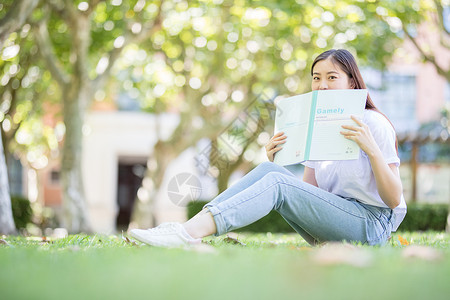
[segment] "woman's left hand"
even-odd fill
[[[346,138],[352,140],[358,144],[358,145],[369,157],[379,151],[379,148],[373,137],[367,124],[364,123],[353,116],[351,116],[352,120],[353,120],[360,126],[342,125],[342,129],[343,128],[348,130],[339,132]]]

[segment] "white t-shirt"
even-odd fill
[[[354,160],[332,161],[308,161],[302,164],[315,170],[315,177],[319,188],[340,196],[346,198],[353,198],[358,200],[363,203],[381,207],[388,207],[382,200],[378,192],[375,179],[368,156],[364,151],[360,150],[360,154],[359,159]],[[387,119],[381,114],[375,111],[366,109],[363,118],[363,122],[368,125],[373,136],[381,151],[385,161],[388,164],[400,165],[400,161],[395,146],[395,141],[396,137],[394,129]],[[406,204],[402,193],[400,205],[393,210],[395,215],[393,231],[396,231],[406,214]]]

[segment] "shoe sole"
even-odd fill
[[[187,247],[191,245],[189,244],[184,244],[176,246],[170,246],[166,244],[159,243],[151,240],[149,240],[144,237],[143,237],[137,233],[135,233],[132,231],[130,231],[129,235],[138,240],[141,242],[142,242],[151,246],[166,248],[176,248]]]
[[[156,243],[153,241],[148,240],[145,238],[141,236],[137,233],[135,233],[132,231],[128,234],[139,241],[152,246],[159,247],[165,247],[167,248],[168,246],[160,244],[161,243]]]

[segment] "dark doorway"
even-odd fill
[[[119,161],[118,172],[118,182],[117,201],[119,210],[116,221],[116,226],[118,231],[126,231],[130,222],[134,204],[137,194],[137,192],[141,185],[146,170],[145,163],[134,163],[127,161]]]

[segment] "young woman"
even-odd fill
[[[184,224],[169,222],[148,230],[135,229],[130,231],[130,235],[145,243],[156,246],[174,247],[200,243],[201,238],[213,234],[217,236],[252,223],[267,215],[270,211],[275,210],[309,243],[313,245],[329,241],[354,241],[372,245],[383,245],[388,239],[392,231],[396,230],[406,214],[406,206],[402,193],[402,185],[398,170],[400,162],[397,153],[396,134],[389,120],[380,113],[368,95],[366,102],[366,110],[362,120],[352,117],[357,126],[343,126],[341,134],[359,145],[361,151],[359,159],[343,161],[309,161],[305,163],[303,182],[285,168],[273,163],[273,156],[281,149],[286,137],[282,132],[275,134],[265,147],[269,161],[259,165],[232,186],[205,205],[202,211]],[[312,82],[312,90],[338,89],[365,89],[366,87],[353,56],[348,51],[340,49],[326,51],[318,56],[314,61],[311,68]]]

